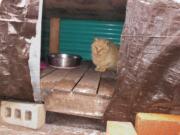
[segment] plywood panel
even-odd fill
[[[44,100],[47,111],[57,112],[62,113],[74,115],[86,117],[101,119],[110,101],[109,99],[102,98],[94,96],[90,96],[78,94],[72,93],[63,92],[55,91],[51,92],[47,91],[47,95],[44,97],[45,101]]]
[[[86,62],[84,62],[79,68],[71,70],[66,76],[66,77],[63,78],[59,83],[55,85],[54,89],[64,91],[70,91],[68,92],[72,91],[72,90],[79,81],[81,78],[85,73],[88,69],[90,65],[90,63]]]
[[[100,73],[95,71],[94,68],[94,66],[92,66],[86,73],[79,83],[78,84],[74,89],[73,91],[79,93],[85,94],[89,94],[96,95],[97,94],[97,90],[99,86],[100,76],[101,74]]]
[[[110,71],[106,71],[108,72],[103,73],[101,77],[100,86],[99,85],[98,95],[110,98],[112,97],[115,91],[115,83],[116,85],[115,73]]]

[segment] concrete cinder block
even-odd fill
[[[131,124],[133,123],[127,122],[122,122],[112,121],[108,121],[107,124],[106,135],[137,135],[137,134],[133,125]]]
[[[143,113],[138,113],[136,117],[136,125],[135,123],[136,130],[138,134],[139,135],[179,135],[180,131],[180,115],[173,115],[161,114]]]
[[[45,108],[43,104],[27,103],[22,102],[18,102],[2,101],[1,104],[1,117],[3,121],[8,123],[11,124],[17,125],[34,129],[38,129],[42,127],[45,123],[45,121],[46,113]]]

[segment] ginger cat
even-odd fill
[[[110,41],[109,40],[96,38],[93,43],[92,46],[92,58],[93,62],[96,66],[96,69],[95,70],[100,72],[104,72],[109,69],[110,70],[115,70],[116,72],[118,57],[118,47]]]

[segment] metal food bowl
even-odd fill
[[[51,66],[55,68],[61,68],[68,69],[75,68],[79,66],[80,66],[82,60],[81,56],[77,55],[63,54],[49,54],[48,59],[48,61],[50,65]]]

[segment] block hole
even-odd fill
[[[25,120],[30,121],[32,118],[32,112],[30,111],[26,111],[25,114]]]
[[[19,109],[15,109],[15,118],[17,119],[21,119],[21,111]]]
[[[5,117],[11,117],[11,108],[7,107],[6,109],[5,107]]]

